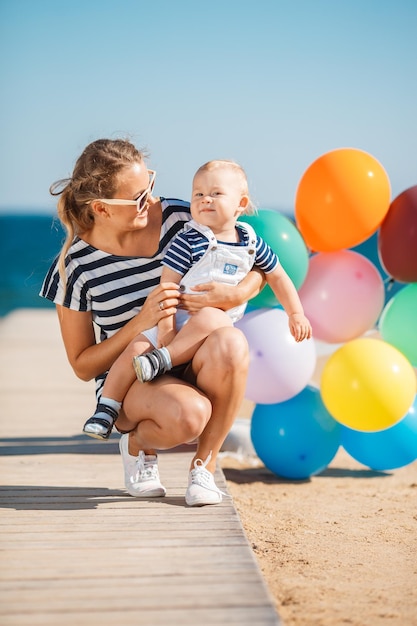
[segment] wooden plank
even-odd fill
[[[202,607],[187,607],[167,610],[164,606],[160,607],[156,606],[149,610],[128,609],[124,608],[120,611],[97,609],[96,611],[82,612],[71,609],[65,612],[31,613],[21,613],[3,616],[2,626],[79,626],[100,624],[106,626],[139,626],[151,624],[155,626],[193,626],[197,624],[201,626],[227,626],[231,625],[244,626],[276,626],[277,623],[268,606],[252,607],[231,607],[217,606],[208,608]],[[141,594],[138,589],[136,595]]]
[[[188,508],[184,501],[189,465],[195,449],[187,446],[160,454],[160,472],[168,491],[166,498],[147,500],[131,498],[123,488],[123,473],[116,434],[106,444],[88,439],[79,434],[80,427],[91,411],[92,398],[67,369],[54,312],[29,312],[14,313],[0,322],[0,391],[2,406],[13,419],[0,421],[0,625],[65,626],[96,624],[126,626],[152,623],[156,626],[199,624],[206,626],[226,624],[266,626],[279,624],[279,618],[230,497],[214,507]],[[218,468],[215,481],[223,491],[228,492],[223,473]],[[22,375],[22,363],[31,363],[30,376]]]

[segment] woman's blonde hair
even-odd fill
[[[242,195],[246,195],[249,199],[248,205],[247,205],[241,215],[252,215],[256,213],[257,209],[250,197],[246,172],[241,165],[231,160],[223,160],[213,160],[201,165],[195,174],[196,177],[200,173],[207,171],[212,171],[218,169],[228,169],[235,173],[241,184],[241,191]]]
[[[130,141],[122,139],[99,139],[89,144],[77,160],[73,172],[72,177],[59,180],[52,184],[49,190],[52,196],[60,196],[57,205],[58,216],[66,231],[66,238],[59,255],[58,266],[61,279],[66,285],[65,258],[75,236],[79,235],[93,227],[94,221],[94,215],[90,205],[91,201],[100,198],[112,198],[117,186],[117,177],[121,170],[135,163],[141,163],[146,156],[143,151],[138,150]]]

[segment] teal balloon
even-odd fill
[[[413,366],[417,368],[417,283],[412,283],[400,290],[387,304],[383,310],[379,322],[379,329],[383,339],[403,353]]]
[[[301,393],[287,401],[275,404],[260,404],[255,406],[251,422],[251,437],[253,445],[257,454],[266,467],[275,474],[282,477],[295,480],[305,479],[324,470],[334,457],[340,445],[341,435],[341,425],[333,419],[326,409],[321,399],[319,390],[308,385]]]
[[[382,431],[372,432],[358,431],[342,426],[341,441],[343,448],[358,462],[374,470],[381,471],[397,469],[413,462],[417,459],[417,397],[406,415],[399,423]]]
[[[245,215],[241,216],[240,221],[250,224],[259,236],[264,239],[278,256],[281,264],[286,272],[290,277],[297,289],[301,286],[305,279],[308,269],[309,257],[307,248],[301,234],[293,222],[288,218],[276,211],[262,209],[255,215],[249,216]],[[272,290],[267,284],[260,294],[249,301],[252,308],[263,308],[274,307],[279,304]]]

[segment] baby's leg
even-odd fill
[[[153,347],[149,340],[142,334],[136,337],[125,349],[114,363],[108,373],[102,391],[102,397],[111,398],[117,401],[122,402],[126,394],[136,379],[135,373],[132,364],[133,357],[146,352]]]
[[[232,326],[232,321],[224,311],[211,307],[206,307],[191,316],[187,322],[168,345],[154,350],[145,355],[134,357],[134,366],[138,380],[142,382],[148,382],[168,371],[174,366],[185,364],[193,358],[196,352],[210,334],[219,328]]]
[[[211,307],[206,307],[191,316],[187,322],[176,335],[170,344],[166,347],[169,352],[173,366],[183,364],[191,360],[204,341],[213,331],[226,326],[232,326],[232,322],[229,316],[223,311],[219,309]]]
[[[152,345],[148,339],[143,335],[138,335],[126,348],[114,363],[108,373],[102,390],[102,394],[95,411],[94,415],[87,420],[83,428],[83,432],[92,437],[102,439],[108,439],[111,433],[114,424],[118,417],[122,404],[124,398],[131,386],[136,379],[134,370],[132,366],[133,357],[139,353],[142,354],[149,349]]]

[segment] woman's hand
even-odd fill
[[[180,308],[186,309],[190,313],[194,313],[205,307],[209,306],[220,309],[225,311],[242,304],[258,294],[264,285],[265,282],[263,273],[254,268],[238,285],[230,285],[213,281],[208,283],[197,285],[191,288],[193,293],[183,294],[180,295]]]
[[[223,283],[212,282],[198,285],[191,288],[194,293],[180,294],[180,306],[185,309],[190,313],[195,313],[203,308],[208,306],[225,310],[232,308],[234,306],[233,302],[236,297],[236,286],[228,285]]]
[[[145,302],[140,312],[137,317],[140,317],[140,322],[143,330],[151,328],[157,325],[160,320],[175,314],[179,303],[179,288],[177,284],[173,282],[165,282],[159,284],[147,297]]]

